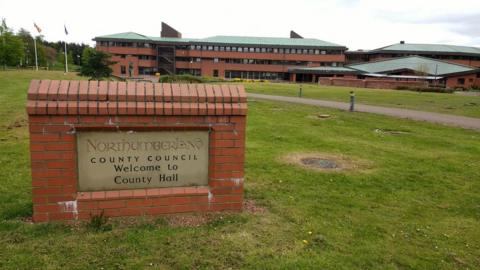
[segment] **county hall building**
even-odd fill
[[[292,30],[289,38],[222,36],[216,36],[200,39],[182,38],[181,33],[162,22],[162,29],[160,37],[151,37],[131,32],[95,37],[97,50],[110,53],[116,63],[113,67],[113,74],[122,77],[139,77],[158,73],[162,75],[171,74],[187,74],[226,78],[264,79],[271,80],[299,80],[290,70],[295,67],[342,67],[345,62],[345,46],[317,39],[303,38]]]

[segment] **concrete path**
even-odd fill
[[[445,114],[429,112],[395,108],[359,104],[355,104],[355,111],[372,113],[396,117],[442,124],[452,126],[460,127],[468,129],[473,129],[480,130],[480,118],[467,117]],[[303,98],[267,95],[260,94],[248,93],[248,97],[276,101],[287,102],[311,105],[345,110],[349,110],[349,103],[341,102],[320,100]]]

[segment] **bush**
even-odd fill
[[[398,90],[405,90],[421,92],[426,92],[445,93],[453,93],[454,91],[454,90],[449,88],[435,87],[414,87],[402,86],[398,86],[393,89]]]

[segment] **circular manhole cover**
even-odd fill
[[[339,165],[334,161],[326,159],[320,158],[303,158],[302,160],[301,158],[301,163],[307,166],[315,168],[326,169],[335,169],[339,167]]]

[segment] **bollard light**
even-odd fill
[[[355,98],[355,94],[354,91],[350,91],[350,106],[349,111],[352,112],[354,111]]]

